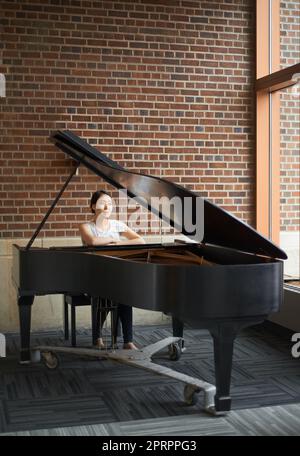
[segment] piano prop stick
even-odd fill
[[[27,247],[13,246],[13,281],[17,290],[20,320],[21,362],[30,363],[41,354],[48,368],[55,368],[58,363],[58,352],[107,358],[174,378],[185,384],[184,395],[188,404],[194,404],[197,392],[204,391],[204,409],[211,413],[225,413],[231,409],[230,389],[234,340],[241,329],[264,321],[270,313],[279,311],[283,296],[283,260],[288,257],[280,248],[246,224],[208,200],[204,200],[203,213],[204,235],[200,241],[183,226],[181,232],[184,236],[192,238],[192,242],[175,242],[171,244],[151,244],[119,246],[34,248],[32,244],[41,228],[41,224]],[[94,298],[101,297],[134,307],[167,313],[175,320],[194,328],[207,328],[213,338],[214,350],[215,386],[151,362],[151,355],[168,346],[174,360],[174,346],[180,350],[182,338],[170,337],[137,351],[133,350],[118,350],[110,352],[81,348],[40,346],[30,352],[31,309],[36,295],[67,294],[87,294]],[[143,206],[177,229],[177,220],[175,216],[166,213],[164,207],[151,206],[151,197],[175,197],[181,201],[183,213],[188,198],[196,208],[197,194],[183,187],[163,179],[126,170],[70,131],[56,131],[51,138],[55,145],[79,164],[86,167],[116,188],[126,190],[129,197],[137,198]],[[43,220],[43,225],[54,206],[52,205]],[[192,213],[193,221],[197,217]]]

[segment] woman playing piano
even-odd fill
[[[144,240],[124,223],[110,218],[113,206],[112,198],[105,192],[100,190],[93,193],[90,202],[90,206],[91,210],[94,215],[90,222],[82,224],[79,228],[81,237],[84,245],[98,246],[105,245],[143,244]],[[128,349],[135,349],[137,348],[132,341],[132,307],[120,304],[118,306],[118,315],[120,318],[123,330],[124,342],[123,348]],[[99,348],[103,348],[104,344],[100,334],[100,312],[98,312],[98,335],[97,344]],[[120,236],[126,239],[121,240]]]

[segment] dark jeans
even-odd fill
[[[179,320],[175,317],[172,317],[172,323],[173,337],[183,337],[183,334],[184,324]]]
[[[133,332],[132,328],[133,324],[133,316],[132,307],[126,305],[113,303],[111,300],[107,300],[101,299],[99,303],[103,305],[101,309],[101,305],[98,306],[96,320],[96,338],[102,337],[101,334],[103,325],[110,310],[108,308],[111,306],[117,306],[117,312],[116,319],[113,319],[112,326],[113,336],[115,342],[119,333],[119,322],[121,322],[123,335],[124,343],[132,342],[133,338]]]

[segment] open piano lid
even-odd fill
[[[90,145],[86,141],[69,131],[57,131],[51,135],[52,142],[64,152],[88,168],[118,189],[125,189],[130,197],[138,199],[141,205],[145,207],[176,228],[176,213],[171,222],[161,208],[160,212],[150,205],[150,198],[157,197],[180,198],[184,208],[184,198],[189,197],[194,209],[196,203],[197,195],[190,190],[161,178],[128,171]],[[226,211],[207,200],[203,199],[204,203],[204,235],[200,242],[231,248],[246,252],[275,258],[286,259],[287,255],[281,249],[248,225]],[[198,240],[184,229],[180,229],[183,234],[194,240]],[[193,221],[196,219],[193,213]]]

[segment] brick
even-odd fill
[[[255,15],[252,0],[245,0],[239,11],[227,0],[210,3],[204,2],[171,0],[167,2],[136,3],[123,0],[107,2],[100,7],[92,2],[59,3],[22,0],[18,2],[3,2],[3,17],[2,49],[5,67],[2,72],[7,74],[7,99],[1,99],[0,111],[5,133],[1,139],[0,190],[4,194],[0,210],[1,237],[29,237],[74,164],[49,142],[49,133],[58,128],[69,128],[129,169],[166,177],[173,181],[200,191],[208,198],[231,210],[248,223],[254,223],[253,200],[248,196],[254,194],[253,73],[254,60],[252,26]],[[77,236],[77,224],[89,218],[88,202],[90,194],[98,188],[113,189],[83,167],[70,184],[41,236]],[[291,154],[284,159],[285,198],[284,209],[293,223],[298,195],[293,196],[294,161],[297,157],[295,149],[291,143]],[[291,112],[285,135],[296,140],[298,128]],[[296,49],[290,49],[289,60]],[[296,46],[290,42],[284,45]]]

